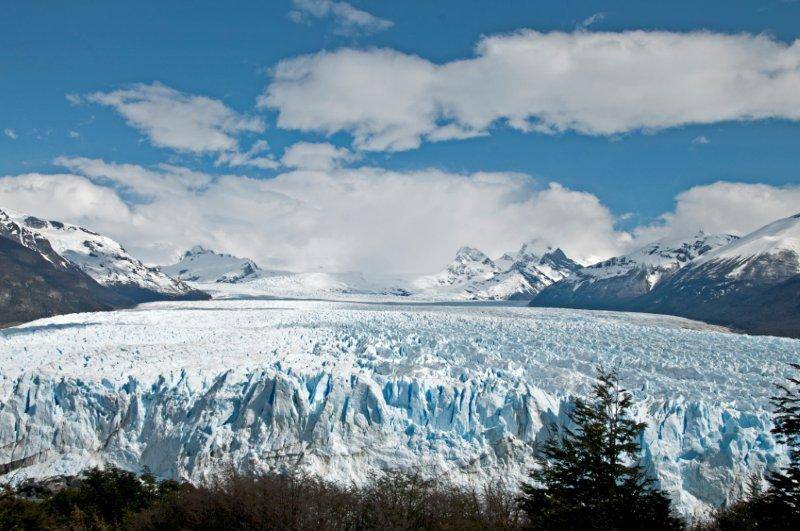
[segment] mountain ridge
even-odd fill
[[[578,271],[571,277],[546,288],[531,301],[531,306],[648,312],[675,315],[722,325],[748,333],[800,337],[800,297],[800,214],[772,222],[740,238],[729,235],[707,235],[701,232],[672,252],[672,267],[650,268],[637,264],[631,265],[631,255],[648,255],[642,252],[658,243],[650,244],[628,255],[611,259]]]

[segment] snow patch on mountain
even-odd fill
[[[644,246],[629,254],[617,257],[580,269],[565,282],[576,290],[583,284],[620,277],[642,275],[646,280],[645,291],[649,291],[665,276],[675,271],[700,256],[727,245],[738,238],[734,235],[722,234],[710,234],[700,231],[691,238],[664,238]]]
[[[0,235],[18,243],[27,248],[37,252],[48,262],[61,269],[68,270],[76,266],[63,257],[54,250],[51,244],[46,238],[36,231],[29,229],[24,223],[20,223],[16,220],[24,216],[16,212],[9,210],[0,210]]]
[[[205,283],[232,283],[245,281],[256,277],[260,271],[259,265],[247,258],[241,258],[228,254],[215,252],[200,246],[195,246],[183,254],[177,263],[163,267],[159,269],[171,277],[186,281]]]
[[[438,295],[444,298],[457,298],[487,300],[529,299],[547,286],[568,276],[574,271],[579,269],[580,265],[567,257],[561,249],[545,248],[543,252],[538,251],[536,242],[528,242],[515,252],[505,254],[494,261],[479,250],[469,247],[461,247],[453,261],[440,273],[419,278],[412,283],[412,288],[430,296]]]
[[[10,211],[0,212],[0,224],[6,227],[13,225],[18,228],[17,239],[22,245],[38,251],[50,261],[60,260],[64,268],[68,263],[78,267],[101,285],[107,286],[135,299],[140,298],[179,297],[201,295],[183,282],[172,278],[156,269],[145,266],[142,262],[128,254],[121,245],[112,239],[81,227],[57,221],[50,221]],[[42,241],[46,241],[59,258],[57,259],[43,246]]]
[[[800,214],[793,216],[775,221],[727,245],[705,254],[694,262],[693,266],[699,267],[710,264],[735,263],[728,274],[731,279],[742,275],[751,270],[753,265],[759,262],[768,268],[770,263],[777,263],[794,262],[793,270],[787,271],[785,267],[781,267],[781,275],[800,274]]]
[[[564,422],[572,396],[590,393],[596,364],[619,367],[622,380],[636,397],[635,417],[649,424],[641,441],[645,466],[652,468],[683,514],[697,514],[740,496],[750,474],[785,462],[785,450],[772,437],[768,399],[800,351],[800,341],[722,333],[700,323],[663,316],[567,310],[475,306],[389,305],[262,300],[146,304],[131,311],[60,316],[0,332],[0,463],[8,466],[5,481],[73,472],[104,461],[136,470],[145,465],[159,476],[201,481],[229,468],[249,472],[294,467],[338,481],[362,481],[374,471],[401,467],[472,485],[500,477],[514,483],[526,478],[533,456],[553,426]]]
[[[485,254],[479,250],[465,245],[458,250],[452,262],[442,271],[438,274],[422,277],[416,281],[415,285],[422,289],[440,286],[444,287],[451,286],[466,286],[473,283],[487,281],[501,271],[499,267]]]

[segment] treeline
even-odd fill
[[[0,500],[0,526],[4,529],[51,529],[98,530],[106,529],[169,530],[295,529],[300,530],[405,529],[521,529],[526,525],[515,498],[507,488],[485,488],[478,491],[428,480],[414,474],[392,473],[375,477],[362,487],[336,485],[308,475],[292,474],[269,474],[254,476],[230,474],[208,485],[199,486],[171,481],[157,481],[149,474],[139,476],[116,468],[88,470],[74,485],[54,493],[7,491]]]
[[[576,399],[568,426],[553,434],[537,456],[539,464],[529,481],[518,487],[500,484],[475,489],[424,478],[420,474],[393,472],[373,477],[364,485],[339,485],[306,475],[286,473],[245,476],[232,473],[206,485],[196,486],[169,480],[159,481],[148,473],[139,475],[113,467],[90,470],[56,488],[46,481],[25,484],[14,489],[6,487],[0,495],[0,529],[149,530],[239,529],[356,530],[466,529],[625,530],[731,530],[800,529],[800,379],[791,378],[774,399],[774,435],[789,448],[789,463],[785,468],[766,472],[764,489],[760,478],[753,478],[749,493],[743,500],[715,512],[707,522],[687,524],[674,513],[669,499],[639,463],[640,449],[637,442],[645,426],[629,416],[633,396],[621,387],[616,372],[599,369],[592,399]]]

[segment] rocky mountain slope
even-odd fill
[[[240,258],[226,253],[217,253],[212,250],[206,249],[201,246],[195,246],[183,254],[178,262],[174,264],[160,267],[160,271],[174,278],[189,282],[208,283],[232,283],[244,281],[255,278],[260,270],[259,265],[247,258]]]
[[[727,244],[737,238],[731,235],[710,235],[700,232],[688,239],[663,239],[647,245],[627,255],[617,257],[579,269],[573,275],[544,289],[533,300],[532,305],[592,309],[630,310],[639,306],[640,300],[664,279],[700,255]]]
[[[48,260],[62,267],[74,264],[98,283],[111,289],[134,303],[162,300],[194,300],[209,298],[206,294],[153,268],[148,267],[125,251],[116,241],[84,228],[55,221],[49,221],[9,211],[0,211],[0,234],[42,254]],[[47,241],[46,247],[41,243]]]
[[[646,310],[685,316],[733,327],[752,333],[780,335],[800,337],[800,214],[776,221],[740,239],[701,256],[659,285],[643,302]]]
[[[458,295],[464,298],[480,300],[527,300],[549,285],[568,276],[581,266],[567,257],[561,249],[548,248],[542,253],[535,252],[534,243],[526,243],[521,249],[513,253],[507,253],[495,261],[475,248],[463,247],[458,251],[453,261],[439,274],[422,277],[413,282],[412,288],[429,294]]]
[[[774,222],[739,239],[728,235],[712,236],[700,234],[684,242],[656,242],[629,255],[615,258],[580,270],[572,276],[545,289],[532,300],[531,306],[540,306],[636,311],[678,315],[731,327],[751,333],[800,337],[800,219],[799,215]]]
[[[35,243],[44,254],[37,250],[33,250],[5,237],[0,237],[0,327],[65,313],[99,311],[128,306],[128,301],[108,288],[100,285],[78,268],[59,261],[47,242],[39,240]],[[57,263],[51,262],[46,256],[52,257]]]

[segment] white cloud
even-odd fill
[[[75,173],[49,175],[35,174],[0,177],[0,208],[10,208],[40,216],[81,224],[114,237],[136,255],[156,263],[166,263],[184,249],[197,244],[255,259],[265,266],[304,270],[359,270],[384,273],[430,273],[444,266],[461,245],[473,245],[494,256],[519,247],[522,242],[536,238],[541,245],[561,246],[569,255],[588,261],[610,257],[659,238],[688,236],[698,231],[745,234],[779,218],[800,212],[800,187],[722,182],[692,188],[677,195],[675,208],[653,224],[637,227],[631,234],[615,229],[615,217],[594,195],[566,188],[554,182],[540,188],[528,175],[502,173],[453,174],[436,170],[397,172],[374,168],[289,171],[269,180],[230,175],[212,176],[175,166],[161,165],[151,168],[84,158],[61,158],[54,161]]]
[[[177,195],[194,195],[210,185],[212,179],[209,175],[182,167],[165,164],[160,164],[154,169],[149,169],[138,165],[110,163],[102,160],[79,157],[57,157],[53,163],[80,174],[101,185],[110,185],[114,188],[135,195],[139,200],[152,201],[157,199],[161,200]]]
[[[127,204],[121,200],[114,190],[96,185],[84,177],[70,174],[48,174],[30,173],[21,175],[0,177],[0,208],[8,208],[32,215],[53,219],[78,220],[90,227],[107,228],[109,220],[113,220],[119,234],[123,232],[131,219],[131,213]]]
[[[17,133],[14,130],[10,128],[5,128],[3,132],[5,136],[15,141],[18,137]]]
[[[703,145],[710,144],[710,140],[707,136],[703,135],[695,137],[692,141],[692,144],[699,145]]]
[[[337,33],[350,35],[359,33],[367,34],[388,29],[393,26],[393,22],[375,16],[363,10],[358,9],[345,1],[323,0],[293,0],[294,9],[289,14],[290,19],[298,23],[306,22],[311,18],[321,19],[330,17],[335,21]]]
[[[68,136],[71,138],[76,139],[80,137],[80,133],[77,133],[79,132],[73,130],[69,130],[68,132]]]
[[[284,166],[291,168],[323,171],[332,169],[339,166],[343,162],[353,160],[353,156],[351,152],[344,148],[339,148],[329,143],[321,143],[299,142],[287,148],[284,152],[281,162]]]
[[[457,248],[468,243],[497,256],[535,237],[543,244],[562,246],[568,253],[585,259],[610,256],[626,241],[627,234],[615,232],[613,215],[595,196],[553,184],[541,188],[527,175],[499,173],[456,174],[433,170],[404,173],[372,168],[291,171],[266,180],[227,175],[214,177],[167,165],[151,168],[80,158],[61,158],[55,161],[79,175],[25,175],[0,179],[0,205],[78,224],[107,233],[143,259],[163,263],[195,243],[249,257],[267,266],[307,270],[320,269],[426,273],[436,271],[450,261]],[[63,192],[68,185],[76,192]]]
[[[546,33],[527,30],[484,38],[477,44],[474,57],[440,64],[390,49],[343,49],[284,60],[274,68],[272,80],[259,100],[260,107],[277,110],[279,127],[332,134],[343,130],[353,135],[356,148],[368,150],[402,150],[416,147],[424,140],[443,140],[485,133],[500,123],[521,131],[557,132],[571,130],[590,135],[616,135],[639,130],[649,131],[684,125],[770,118],[800,120],[800,40],[787,44],[764,35],[728,34],[705,32],[678,33],[654,31]]]
[[[598,12],[588,17],[579,23],[577,26],[578,29],[586,30],[591,26],[599,22],[601,22],[607,18],[607,14],[602,12]]]
[[[771,222],[781,218],[800,213],[800,186],[774,186],[763,184],[737,183],[720,181],[709,185],[695,186],[679,194],[676,198],[675,210],[663,215],[658,223],[636,229],[636,241],[643,243],[662,237],[680,237],[693,234],[700,230],[712,233],[727,233],[743,235]]]
[[[264,128],[263,119],[245,116],[231,109],[219,100],[197,95],[185,94],[157,82],[150,85],[138,84],[128,88],[105,93],[99,92],[84,97],[88,101],[112,107],[124,117],[130,125],[145,134],[154,145],[180,151],[197,153],[234,151],[238,149],[237,134],[262,132]]]
[[[269,149],[268,143],[262,139],[254,142],[250,149],[244,152],[238,151],[230,151],[222,153],[218,156],[214,163],[216,167],[224,165],[231,167],[236,167],[249,166],[267,170],[279,168],[280,164],[271,156],[263,154]]]

